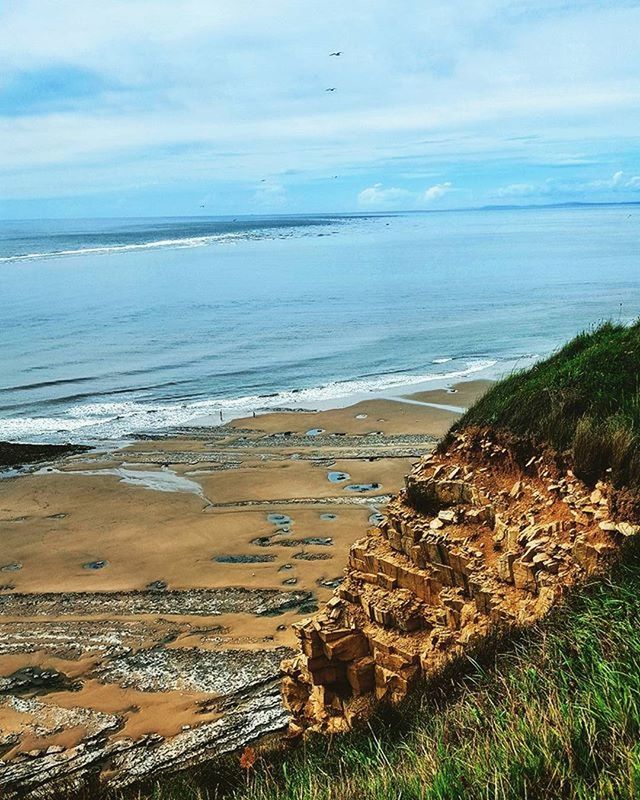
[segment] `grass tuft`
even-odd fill
[[[578,476],[590,484],[606,476],[616,488],[625,487],[640,489],[640,323],[628,326],[606,323],[589,333],[582,333],[549,358],[524,371],[513,374],[495,385],[452,427],[453,431],[471,426],[490,427],[533,438],[560,452],[568,452]]]

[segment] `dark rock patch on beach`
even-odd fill
[[[51,461],[64,456],[78,454],[91,449],[87,446],[68,444],[29,444],[25,443],[0,441],[0,469],[18,467],[29,464]]]

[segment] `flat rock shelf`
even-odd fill
[[[315,413],[279,412],[218,427],[186,428],[163,437],[138,437],[131,445],[96,451],[40,449],[35,455],[41,461],[0,481],[0,789],[4,797],[42,797],[64,788],[102,779],[120,787],[220,755],[287,726],[291,718],[281,698],[280,663],[295,656],[295,624],[318,609],[341,583],[350,545],[379,522],[384,506],[418,456],[430,451],[445,427],[442,411],[391,401],[367,401],[351,408]],[[335,482],[326,478],[333,471],[341,477]]]

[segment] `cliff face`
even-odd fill
[[[283,696],[292,717],[292,732],[308,728],[330,732],[347,730],[359,718],[368,715],[376,701],[400,702],[420,678],[435,679],[459,658],[485,649],[495,636],[535,623],[571,588],[609,566],[625,537],[640,532],[640,527],[626,521],[612,521],[610,490],[603,483],[589,489],[552,454],[536,450],[529,442],[471,428],[455,435],[444,453],[424,457],[406,478],[406,487],[388,505],[384,522],[352,546],[344,581],[323,611],[297,625],[302,653],[283,663]]]

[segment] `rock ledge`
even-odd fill
[[[498,635],[534,624],[562,599],[567,591],[606,569],[619,554],[623,540],[640,532],[634,521],[612,519],[610,486],[587,487],[553,454],[539,451],[530,443],[516,442],[489,430],[467,430],[453,436],[445,452],[423,458],[406,478],[404,489],[389,503],[384,521],[352,546],[345,579],[322,612],[296,625],[302,653],[283,663],[283,698],[292,715],[291,730],[294,734],[308,728],[332,733],[350,729],[357,720],[368,715],[377,701],[400,702],[420,679],[435,679],[460,657],[482,651]]]

